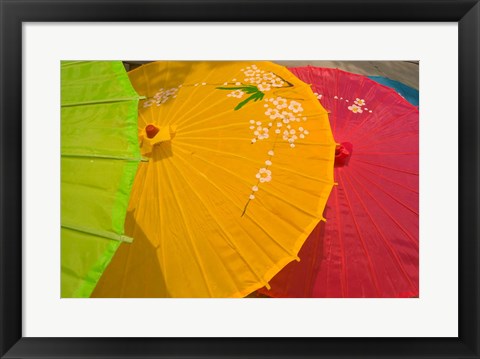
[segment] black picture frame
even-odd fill
[[[480,6],[478,0],[360,0],[257,0],[176,0],[119,0],[115,1],[67,0],[0,0],[1,23],[0,104],[1,113],[0,194],[1,202],[0,229],[1,233],[0,284],[0,313],[1,317],[0,354],[2,358],[37,358],[62,357],[66,358],[169,357],[209,358],[330,357],[480,358],[479,312],[480,298],[479,272],[480,268],[479,243],[479,146]],[[459,338],[42,338],[22,337],[22,22],[61,22],[162,21],[331,21],[337,22],[350,21],[399,21],[458,22],[459,38],[459,275]]]

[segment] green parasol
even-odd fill
[[[96,284],[121,242],[131,242],[132,239],[124,235],[124,223],[131,189],[141,156],[139,152],[137,122],[138,102],[140,98],[131,85],[122,63],[118,61],[61,61],[61,297],[89,297]]]

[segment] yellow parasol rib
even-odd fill
[[[269,62],[156,62],[141,67],[128,74],[137,93],[147,98],[139,103],[139,135],[142,153],[150,161],[141,163],[134,183],[126,224],[126,232],[135,238],[133,244],[121,245],[92,295],[98,297],[243,297],[263,286],[290,261],[298,259],[297,254],[306,238],[322,218],[324,207],[333,185],[333,167],[335,146],[326,111],[320,104],[308,85],[300,81],[285,68]]]

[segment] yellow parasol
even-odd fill
[[[136,92],[147,98],[139,103],[139,134],[142,154],[150,159],[140,165],[132,191],[126,224],[126,232],[134,238],[134,242],[120,247],[93,293],[94,297],[243,297],[263,286],[290,261],[298,259],[297,254],[308,235],[322,218],[324,207],[333,185],[333,170],[335,146],[326,111],[320,104],[308,85],[300,81],[284,67],[268,62],[154,62],[128,73]]]

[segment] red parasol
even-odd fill
[[[289,69],[300,79],[310,84],[323,106],[328,110],[333,133],[338,145],[336,153],[335,178],[338,183],[334,188],[327,204],[325,215],[327,222],[319,225],[306,242],[299,254],[301,262],[292,262],[270,281],[271,291],[264,288],[259,292],[276,297],[415,297],[419,295],[419,201],[418,110],[394,91],[365,77],[335,69],[308,67]]]

